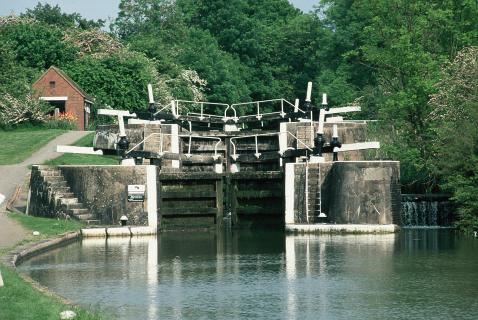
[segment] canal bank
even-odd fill
[[[72,309],[77,315],[75,319],[80,320],[99,320],[103,318],[98,311],[93,311],[88,307],[78,307],[69,300],[63,297],[24,274],[18,272],[16,266],[20,261],[70,242],[79,234],[79,224],[72,221],[53,221],[49,219],[30,217],[18,214],[9,214],[9,219],[15,220],[22,225],[25,230],[29,230],[30,236],[15,247],[5,248],[0,251],[0,269],[4,284],[0,289],[0,299],[1,303],[0,314],[1,319],[9,320],[24,319],[28,320],[45,319],[58,320],[61,312]],[[34,230],[41,231],[39,236],[31,236]],[[74,233],[70,230],[78,230]]]

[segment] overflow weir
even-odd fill
[[[93,225],[117,225],[123,220],[134,226],[147,226],[156,230],[215,227],[227,226],[236,227],[272,226],[294,232],[334,232],[377,233],[396,232],[400,223],[400,201],[399,162],[374,160],[373,149],[379,148],[379,143],[367,141],[367,121],[344,120],[341,114],[361,110],[356,105],[329,109],[325,95],[321,107],[313,107],[308,89],[308,98],[302,107],[282,99],[262,101],[233,105],[175,100],[165,107],[155,104],[150,93],[150,106],[148,115],[119,110],[99,110],[98,114],[117,117],[118,125],[98,125],[92,148],[58,146],[58,152],[101,154],[118,154],[122,160],[119,166],[34,166],[32,170],[29,213],[46,212],[50,216],[68,216],[84,220]]]

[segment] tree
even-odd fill
[[[0,95],[9,94],[15,97],[20,97],[26,95],[30,90],[32,81],[39,75],[38,71],[18,64],[15,58],[15,53],[9,45],[3,42],[0,42]]]
[[[26,19],[25,21],[21,19],[14,23],[4,24],[0,26],[0,41],[6,43],[11,47],[15,54],[15,59],[24,66],[37,69],[46,69],[53,65],[60,66],[65,64],[75,59],[78,50],[73,46],[63,41],[64,34],[59,28],[43,24]]]
[[[454,56],[456,50],[477,41],[478,9],[475,1],[439,1],[441,2],[395,0],[389,1],[376,1],[326,0],[318,10],[325,16],[324,22],[333,32],[335,58],[327,59],[336,73],[341,70],[342,78],[352,85],[358,95],[364,96],[364,108],[369,115],[375,115],[382,120],[383,134],[392,133],[388,135],[390,143],[385,145],[382,151],[386,157],[402,160],[402,183],[412,192],[430,191],[437,187],[433,168],[429,166],[432,154],[429,148],[432,134],[427,117],[431,109],[427,103],[430,95],[436,91],[434,85],[440,78],[440,66]]]
[[[435,135],[433,141],[433,165],[443,184],[443,188],[453,193],[453,200],[457,203],[459,219],[458,226],[464,230],[471,231],[473,227],[478,228],[478,200],[476,196],[478,192],[478,128],[476,124],[478,120],[478,47],[468,47],[459,52],[453,62],[446,65],[442,78],[437,84],[437,93],[430,98],[429,105],[432,110],[428,118],[432,124]]]
[[[63,13],[58,5],[52,6],[47,3],[43,4],[39,3],[32,9],[28,9],[25,13],[21,15],[22,17],[31,18],[39,22],[50,25],[56,26],[63,29],[72,28],[88,29],[95,28],[103,28],[105,21],[103,20],[99,20],[95,21],[82,18],[80,14],[76,13],[69,14]]]

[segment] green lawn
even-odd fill
[[[0,288],[0,319],[5,320],[15,320],[19,319],[26,320],[35,320],[39,319],[46,320],[58,320],[60,312],[67,310],[74,310],[77,314],[76,320],[92,320],[101,319],[100,316],[74,306],[64,304],[54,297],[42,293],[25,281],[11,268],[0,265],[0,268],[5,286]]]
[[[29,283],[23,280],[14,269],[0,264],[0,268],[4,282],[4,287],[0,287],[0,319],[5,320],[28,319],[50,319],[55,320],[59,319],[59,313],[66,310],[74,310],[77,314],[76,320],[99,320],[102,316],[78,307],[65,304],[54,296],[40,292]],[[10,213],[8,216],[18,221],[27,229],[31,231],[39,231],[41,236],[35,237],[31,237],[23,242],[29,242],[47,238],[79,229],[84,225],[78,221],[72,220],[60,220],[29,216],[21,214]],[[5,253],[7,251],[1,251],[0,256]]]
[[[105,156],[94,155],[72,154],[64,154],[56,158],[45,162],[44,164],[49,165],[84,165],[88,164],[95,165],[118,165],[118,160],[116,156],[107,155]],[[82,138],[74,143],[73,146],[92,147],[94,133],[91,133]]]
[[[75,231],[85,226],[82,222],[73,219],[69,220],[48,218],[36,217],[23,214],[13,213],[9,213],[9,217],[17,221],[28,230],[36,231],[40,232],[40,238],[46,238],[54,236],[65,233],[71,231]]]
[[[43,129],[30,128],[26,129],[21,129],[9,131],[0,131],[0,140],[2,144],[2,148],[0,148],[0,165],[14,164],[22,162],[30,156],[37,150],[59,135],[67,131],[64,130],[52,129]]]

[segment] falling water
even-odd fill
[[[453,220],[452,211],[450,203],[446,198],[444,198],[411,195],[402,195],[402,199],[401,222],[403,226],[452,226]]]

